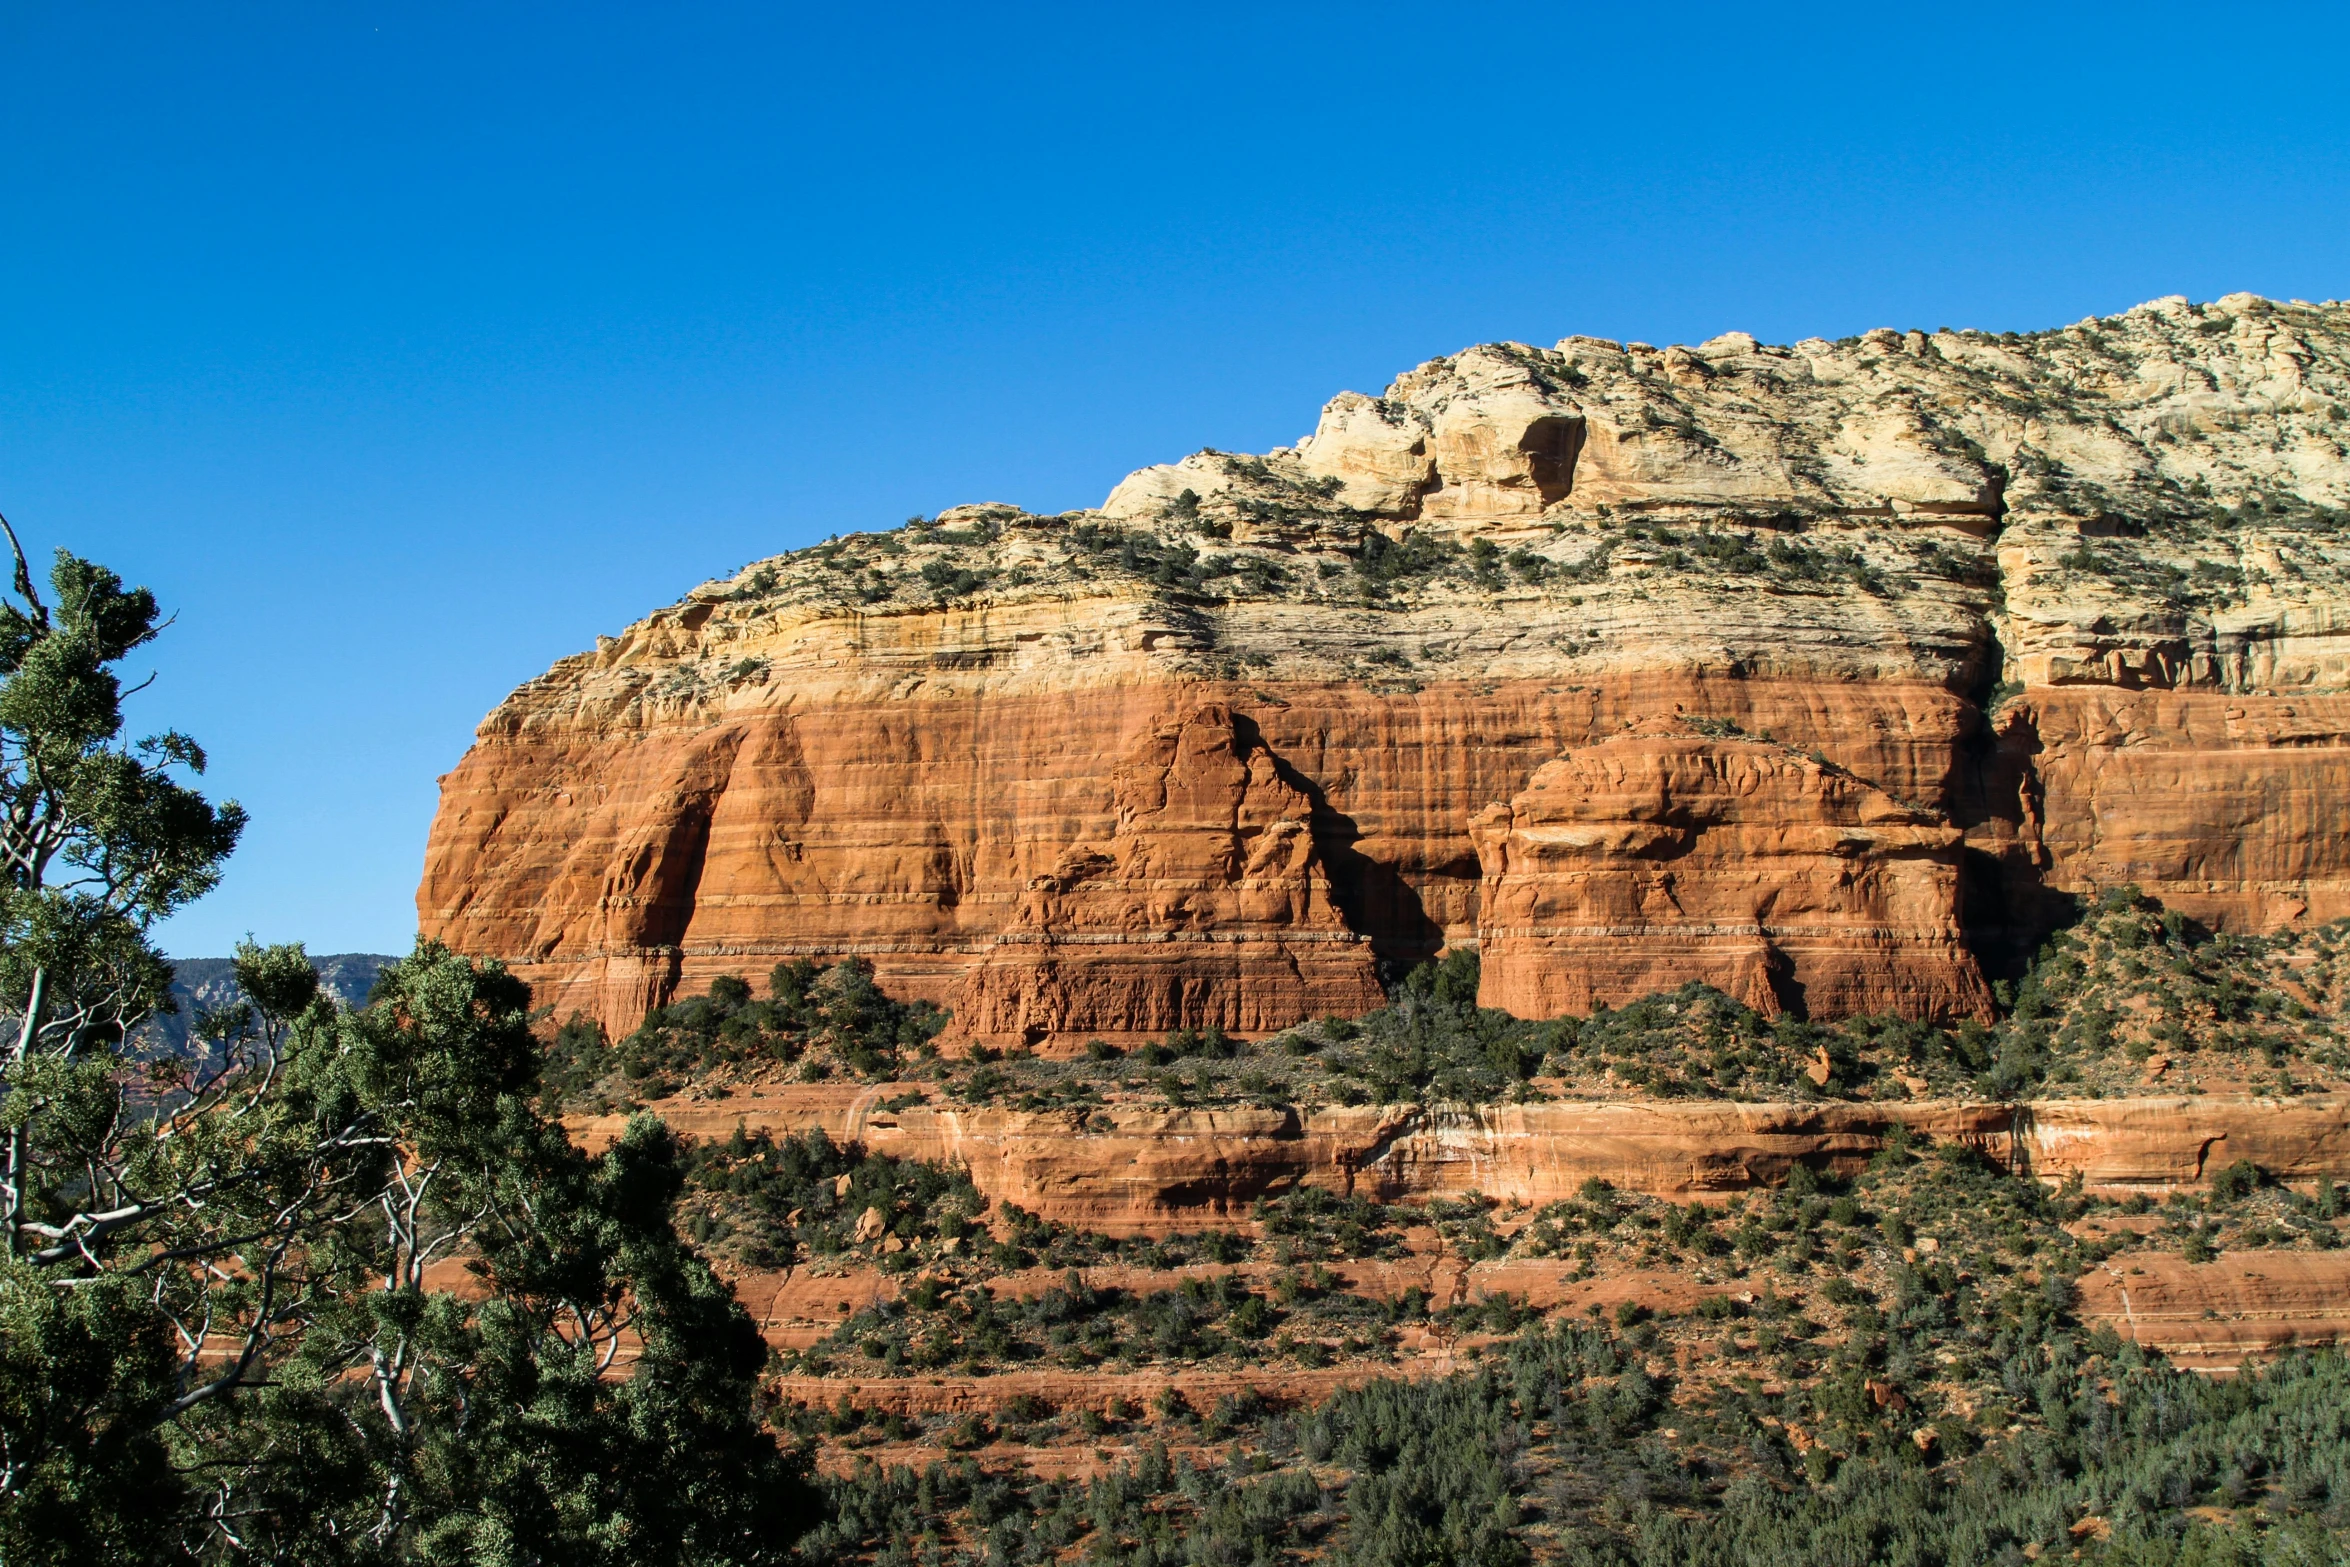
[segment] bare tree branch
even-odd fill
[[[27,558],[20,541],[5,517],[0,515],[0,533],[4,533],[14,554],[14,583],[17,592],[27,603],[37,623],[43,626],[48,625],[48,613],[34,588]]]

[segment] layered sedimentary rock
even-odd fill
[[[1353,1016],[1380,1003],[1369,943],[1338,914],[1313,831],[1311,802],[1250,724],[1221,702],[1147,729],[1113,777],[1115,828],[1101,843],[1074,843],[1026,887],[1013,920],[956,996],[955,1014],[972,1034],[1016,1036],[1030,1043],[1064,1031],[1108,1035],[1161,1033],[1200,1019],[1248,1032],[1280,1028],[1305,1013]]]
[[[2198,1370],[2227,1369],[2293,1347],[2317,1347],[2350,1341],[2350,1253],[2258,1251],[2225,1255],[2213,1261],[2193,1264],[2174,1252],[2136,1252],[2091,1269],[2080,1281],[2079,1313],[2085,1322],[2108,1324],[2121,1336],[2164,1353],[2175,1364]]]
[[[1964,702],[1926,683],[1888,681],[1822,690],[1792,682],[1636,672],[1608,687],[1531,681],[1429,684],[1416,691],[1209,681],[1080,692],[840,701],[673,732],[515,734],[486,741],[448,781],[427,869],[428,929],[469,951],[512,959],[561,1015],[584,1011],[623,1031],[648,1007],[723,972],[757,975],[786,956],[867,957],[893,992],[956,1006],[998,1006],[1002,976],[1048,963],[1063,996],[1078,975],[1165,957],[1148,943],[1044,942],[1037,918],[1127,919],[1148,935],[1143,898],[1113,917],[1102,885],[1059,894],[1070,857],[1090,849],[1117,863],[1119,771],[1142,738],[1222,701],[1305,790],[1312,855],[1296,886],[1318,926],[1287,927],[1258,951],[1313,955],[1293,984],[1287,962],[1255,964],[1249,990],[1219,987],[1154,1012],[1099,991],[1055,1027],[1081,1041],[1122,1013],[1158,1028],[1210,1024],[1243,1031],[1354,1009],[1331,986],[1370,955],[1402,963],[1476,936],[1480,865],[1468,832],[1468,804],[1510,799],[1541,764],[1643,716],[1686,706],[1826,747],[1919,793],[1938,789],[1968,718]],[[1227,943],[1173,941],[1200,977],[1244,951]],[[1008,1039],[1045,1020],[1032,1002],[1024,1016],[992,1012]],[[718,756],[730,758],[730,786],[703,788]],[[760,761],[788,744],[791,768]]]
[[[2350,916],[2350,695],[2315,688],[2304,694],[2076,685],[2046,690],[2029,688],[1996,718],[2000,748],[1982,774],[1994,807],[2013,807],[2010,814],[1992,814],[1973,835],[1988,849],[2003,849],[2048,886],[2072,889],[2132,885],[2218,927],[2259,931]]]
[[[1881,1103],[1555,1102],[1475,1107],[1385,1106],[1045,1112],[929,1106],[880,1111],[887,1089],[811,1085],[776,1094],[662,1105],[663,1118],[683,1134],[722,1140],[738,1124],[782,1134],[817,1129],[881,1153],[962,1164],[984,1194],[1064,1223],[1117,1233],[1223,1223],[1245,1215],[1255,1201],[1305,1184],[1394,1203],[1472,1192],[1536,1206],[1568,1198],[1593,1176],[1624,1189],[1684,1200],[1779,1184],[1796,1164],[1853,1175],[1884,1147],[1897,1126],[1975,1147],[2004,1167],[2053,1182],[2079,1177],[2087,1190],[2122,1195],[2194,1188],[2225,1166],[2247,1159],[2280,1181],[2350,1178],[2350,1103],[2324,1096],[2287,1101],[2216,1096],[1994,1104],[1924,1101]],[[623,1116],[581,1123],[591,1146],[620,1132]]]
[[[420,926],[465,951],[511,959],[560,1013],[589,1012],[617,1030],[679,991],[795,955],[870,957],[888,987],[955,1007],[963,1034],[1011,1041],[1208,1024],[1249,1031],[1359,1004],[1374,969],[1489,940],[1492,1000],[1537,1010],[1616,993],[1586,919],[1503,917],[1496,899],[1618,910],[1672,889],[1635,938],[1772,1005],[1963,1014],[2080,890],[2132,882],[2215,926],[2256,930],[2350,913],[2349,309],[2231,297],[2202,307],[2171,299],[2047,334],[1890,333],[1772,348],[1736,332],[1684,349],[1568,338],[1552,349],[1486,344],[1328,405],[1312,437],[1260,457],[1208,451],[1128,477],[1098,509],[1049,517],[988,505],[755,563],[560,664],[501,703],[444,786],[419,892]],[[1476,830],[1506,856],[1538,771],[1659,721],[1698,742],[1742,731],[1853,779],[1834,805],[1798,771],[1760,772],[1735,806],[1696,773],[1675,810],[1716,812],[1675,867],[1623,856],[1577,871],[1489,868],[1470,824],[1499,805],[1513,826]],[[1874,855],[1832,847],[1890,807],[1912,847]],[[1161,808],[1133,804],[1163,745],[1178,782]],[[1558,819],[1628,821],[1595,796]]]
[[[1959,922],[1962,833],[1936,813],[1906,804],[1848,773],[1766,739],[1696,734],[1655,722],[1543,765],[1510,804],[1489,806],[1469,824],[1484,869],[1479,922],[1485,1002],[1523,1016],[1579,1015],[1702,979],[1771,1017],[1792,1008],[1833,1016],[1896,1012],[1918,1017],[1989,1016],[1990,997]]]

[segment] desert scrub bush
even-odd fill
[[[1366,529],[1352,556],[1352,568],[1364,601],[1375,604],[1385,599],[1394,588],[1414,586],[1447,574],[1466,571],[1476,580],[1468,552],[1454,540],[1416,529],[1408,531],[1398,540],[1372,529]]]
[[[1294,1415],[1217,1408],[1199,1426],[1221,1445],[1179,1461],[1157,1444],[1088,1481],[1044,1481],[1021,1469],[993,1475],[967,1459],[884,1471],[868,1463],[828,1483],[833,1507],[809,1547],[831,1558],[899,1562],[898,1541],[951,1537],[986,1541],[1007,1560],[1062,1558],[1126,1562],[1570,1562],[1582,1567],[1781,1567],[1788,1562],[1993,1562],[2057,1557],[2103,1563],[2339,1560],[2350,1471],[2350,1368],[2337,1353],[2300,1354],[2227,1382],[2174,1372],[2130,1347],[2049,1321],[2019,1354],[2017,1383],[1976,1419],[1877,1402],[1867,1377],[1840,1379],[1798,1399],[1729,1390],[1678,1394],[1625,1333],[1597,1325],[1527,1329],[1478,1370],[1432,1381],[1375,1380]]]
[[[1058,1283],[1023,1301],[1000,1300],[985,1283],[925,1278],[896,1301],[880,1301],[852,1315],[802,1359],[801,1369],[912,1374],[953,1366],[968,1373],[985,1367],[1045,1362],[1081,1369],[1114,1360],[1122,1366],[1193,1363],[1221,1359],[1253,1363],[1264,1356],[1264,1340],[1302,1310],[1347,1315],[1340,1297],[1324,1297],[1307,1306],[1277,1304],[1235,1275],[1191,1276],[1165,1288],[1143,1291],[1089,1284],[1072,1268]]]
[[[1509,1096],[1535,1074],[1551,1041],[1558,1036],[1555,1025],[1522,1022],[1503,1011],[1477,1006],[1478,958],[1474,950],[1461,949],[1412,969],[1395,989],[1391,1005],[1360,1020],[1347,1042],[1327,1047],[1321,1057],[1327,1072],[1364,1083],[1369,1097],[1381,1103],[1427,1100],[1483,1103]]]
[[[943,1028],[948,1015],[928,1002],[899,1003],[877,988],[868,960],[845,960],[824,968],[804,959],[777,965],[770,974],[767,998],[755,999],[746,980],[721,975],[704,995],[652,1010],[627,1038],[607,1049],[600,1026],[577,1016],[558,1030],[550,1048],[546,1082],[569,1105],[608,1110],[616,1100],[661,1098],[683,1084],[728,1068],[803,1061],[822,1073],[838,1067],[863,1077],[887,1077]]]
[[[1041,1217],[1007,1200],[996,1205],[996,1219],[1004,1237],[987,1254],[987,1261],[1006,1271],[1042,1265],[1064,1269],[1089,1266],[1127,1256],[1143,1255],[1152,1243],[1139,1237],[1121,1240]],[[1178,1266],[1204,1252],[1206,1234],[1194,1234],[1148,1255],[1159,1258],[1180,1258],[1164,1265]]]
[[[883,1470],[868,1460],[832,1486],[832,1514],[801,1547],[806,1560],[871,1559],[913,1567],[909,1542],[926,1541],[933,1550],[946,1530],[985,1546],[984,1560],[1027,1563],[1053,1560],[1084,1542],[1087,1559],[1109,1562],[1240,1564],[1288,1560],[1295,1548],[1309,1548],[1329,1532],[1325,1497],[1311,1475],[1295,1468],[1254,1476],[1244,1467],[1172,1459],[1162,1442],[1152,1442],[1138,1456],[1088,1481],[1045,1481],[1022,1471],[990,1476],[971,1460]]]
[[[754,1267],[779,1266],[800,1253],[823,1257],[855,1251],[873,1254],[893,1238],[901,1248],[955,1241],[978,1232],[988,1205],[962,1167],[870,1153],[857,1144],[836,1145],[821,1128],[781,1139],[738,1126],[727,1140],[686,1145],[687,1193],[679,1217],[697,1243]]]
[[[1424,1220],[1434,1228],[1452,1253],[1471,1263],[1502,1256],[1509,1248],[1493,1228],[1492,1215],[1497,1205],[1492,1200],[1474,1191],[1455,1198],[1435,1198],[1423,1208]]]
[[[1572,1079],[1596,1077],[1631,1085],[1655,1097],[1811,1097],[1833,1086],[1848,1090],[1872,1078],[1849,1030],[1813,1027],[1789,1016],[1773,1021],[1709,985],[1693,981],[1675,991],[1648,996],[1617,1009],[1601,1007],[1586,1018],[1553,1024],[1550,1069]],[[1824,1084],[1814,1070],[1825,1052],[1831,1071]]]
[[[2146,1061],[2157,1052],[2190,1069],[2275,1081],[2280,1091],[2299,1091],[2297,1075],[2338,1079],[2350,1065],[2338,1013],[2350,993],[2350,921],[2275,937],[2215,936],[2129,887],[2087,903],[2075,924],[2050,938],[2024,977],[1994,986],[2003,1016],[1942,1026],[1880,1015],[1819,1024],[1787,1015],[1771,1020],[1701,982],[1547,1026],[1545,1072],[1582,1091],[1760,1099],[1931,1095],[2015,1098],[2058,1088],[2093,1095],[2146,1090]]]
[[[2007,1096],[2059,1079],[2110,1091],[2142,1084],[2144,1063],[2157,1052],[2184,1069],[2242,1077],[2274,1074],[2289,1092],[2294,1071],[2339,1075],[2342,1069],[2340,957],[2350,921],[2267,937],[2212,933],[2129,886],[2107,891],[2084,907],[2077,922],[2049,939],[2026,976],[1994,987],[2008,1013],[1988,1038],[1976,1091]]]
[[[860,971],[787,965],[797,1008],[777,1031],[761,1025],[778,1004],[752,1002],[730,982],[656,1015],[618,1051],[604,1048],[592,1024],[576,1020],[558,1034],[548,1073],[571,1105],[658,1094],[690,1075],[802,1055],[802,1072],[907,1073],[933,1078],[956,1100],[1035,1111],[1089,1109],[1137,1099],[1178,1107],[1434,1102],[1485,1103],[1567,1092],[1611,1097],[1781,1099],[1953,1097],[2018,1098],[2049,1091],[2093,1096],[2150,1090],[2160,1066],[2234,1076],[2285,1093],[2350,1076],[2339,1011],[2350,996],[2350,921],[2266,938],[2217,935],[2125,887],[2084,905],[2076,924],[2052,937],[2023,977],[1994,986],[2003,1016],[1945,1026],[1880,1015],[1820,1024],[1787,1014],[1772,1019],[1700,981],[1581,1017],[1529,1022],[1477,1004],[1477,954],[1466,949],[1414,968],[1392,987],[1390,1004],[1359,1019],[1325,1018],[1252,1043],[1212,1025],[1178,1030],[1124,1054],[1104,1044],[1073,1061],[979,1050],[963,1061],[907,1060],[945,1018],[932,1008],[890,1004]],[[1700,716],[1692,724],[1732,737],[1731,721]]]
[[[1274,1259],[1285,1264],[1298,1261],[1363,1259],[1402,1255],[1405,1246],[1396,1228],[1405,1218],[1404,1211],[1352,1195],[1340,1195],[1318,1187],[1301,1187],[1275,1198],[1258,1200],[1250,1215],[1270,1241]]]
[[[1394,1303],[1322,1295],[1302,1273],[1275,1283],[1268,1301],[1230,1278],[1124,1299],[1073,1278],[1037,1301],[995,1311],[1020,1353],[1065,1354],[1105,1319],[1138,1363],[1243,1362],[1286,1350],[1308,1365],[1328,1359],[1332,1335],[1358,1356],[1399,1321],[1421,1319],[1457,1339],[1515,1333],[1485,1348],[1477,1368],[1439,1381],[1373,1380],[1297,1412],[1170,1398],[1161,1421],[1202,1448],[1185,1464],[1149,1449],[1083,1491],[1085,1506],[1021,1473],[981,1478],[999,1488],[973,1508],[948,1474],[892,1481],[908,1507],[923,1493],[955,1531],[982,1534],[1025,1506],[1031,1536],[1075,1557],[1127,1560],[1144,1540],[1185,1541],[1242,1487],[1295,1486],[1247,1560],[1547,1560],[1616,1564],[2022,1560],[2079,1552],[2087,1562],[2339,1560],[2350,1537],[2350,1365],[2337,1352],[2295,1353],[2224,1383],[2189,1375],[2076,1315],[2071,1281],[2089,1254],[2064,1228],[2098,1202],[2012,1174],[1968,1147],[1907,1136],[1849,1177],[1820,1172],[1710,1208],[1671,1206],[1596,1182],[1537,1218],[1627,1238],[1671,1227],[1753,1239],[1755,1272],[1676,1316],[1653,1317],[1635,1301],[1586,1321],[1537,1322],[1506,1296],[1427,1313],[1425,1295]],[[2236,1172],[2214,1193],[2183,1196],[2168,1209],[2195,1226],[2229,1204],[2320,1204]],[[869,1519],[884,1477],[871,1470],[838,1482],[836,1520]],[[1854,1251],[1850,1262],[1803,1265],[1789,1254],[1806,1237]],[[848,1555],[888,1549],[877,1534],[835,1540]]]
[[[1170,1031],[1163,1041],[1146,1043],[1133,1052],[1133,1059],[1145,1066],[1156,1067],[1194,1058],[1210,1060],[1235,1060],[1248,1052],[1246,1044],[1227,1035],[1220,1025],[1211,1023],[1202,1028],[1180,1028]]]
[[[1266,580],[1265,566],[1244,566],[1229,555],[1204,560],[1198,547],[1182,537],[1170,538],[1146,531],[1123,529],[1112,523],[1080,522],[1062,531],[1063,545],[1079,558],[1166,589],[1192,593],[1204,592],[1212,579],[1243,573],[1252,580]],[[1271,575],[1286,579],[1276,567]]]
[[[986,586],[994,579],[995,573],[971,569],[948,559],[932,559],[922,564],[918,574],[923,584],[941,601],[970,596]]]

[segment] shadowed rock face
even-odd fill
[[[1470,822],[1484,872],[1480,919],[1482,1002],[1524,1016],[1582,1015],[1697,979],[1713,984],[1770,1016],[1794,1007],[1834,1016],[1885,1012],[1936,1018],[1990,1015],[1990,996],[1960,929],[1962,833],[1933,813],[1899,803],[1881,789],[1769,741],[1692,735],[1654,722],[1541,767],[1510,804],[1489,806]]]
[[[1066,1041],[1209,1022],[1248,1032],[1363,1005],[1374,969],[1485,939],[1493,1000],[1531,1013],[1578,1007],[1664,975],[1713,977],[1762,1006],[1956,1016],[1980,1009],[1984,973],[2028,953],[2068,894],[2128,882],[2215,926],[2253,930],[2350,914],[2350,465],[2350,309],[2235,297],[2200,306],[2174,299],[2036,336],[1892,333],[1774,348],[1735,332],[1696,346],[1485,344],[1328,404],[1312,437],[1260,457],[1208,451],[1128,477],[1097,510],[1044,517],[990,505],[753,564],[560,664],[501,703],[444,784],[418,897],[420,928],[467,952],[509,959],[551,1005],[625,1030],[653,1003],[789,956],[869,956],[887,988],[954,1007],[965,1035]]]

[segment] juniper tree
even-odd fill
[[[541,1060],[525,987],[501,969],[422,942],[358,1012],[328,1002],[300,946],[239,948],[237,1004],[199,1017],[188,1053],[142,1057],[127,1041],[166,998],[171,969],[149,940],[155,921],[211,888],[245,821],[234,804],[211,805],[186,780],[205,758],[179,734],[124,744],[117,663],[157,631],[153,596],[62,552],[45,602],[18,552],[14,602],[0,604],[0,851],[0,1135],[6,1138],[0,1262],[0,1561],[749,1563],[780,1560],[810,1518],[806,1465],[762,1430],[754,1406],[765,1352],[741,1307],[670,1222],[682,1175],[666,1130],[647,1118],[592,1161],[536,1108]]]
[[[54,608],[39,595],[14,532],[1,522],[15,556],[14,601],[0,601],[0,1026],[9,1036],[0,1059],[11,1091],[0,1158],[0,1244],[9,1256],[52,1263],[127,1219],[103,1206],[111,1183],[88,1167],[88,1142],[121,1099],[114,1064],[127,1032],[166,1000],[171,971],[147,938],[155,921],[211,889],[245,822],[234,802],[216,808],[174,774],[202,772],[202,748],[176,731],[124,743],[121,686],[113,666],[156,635],[157,603],[145,588],[126,590],[117,575],[60,550],[51,574]]]

